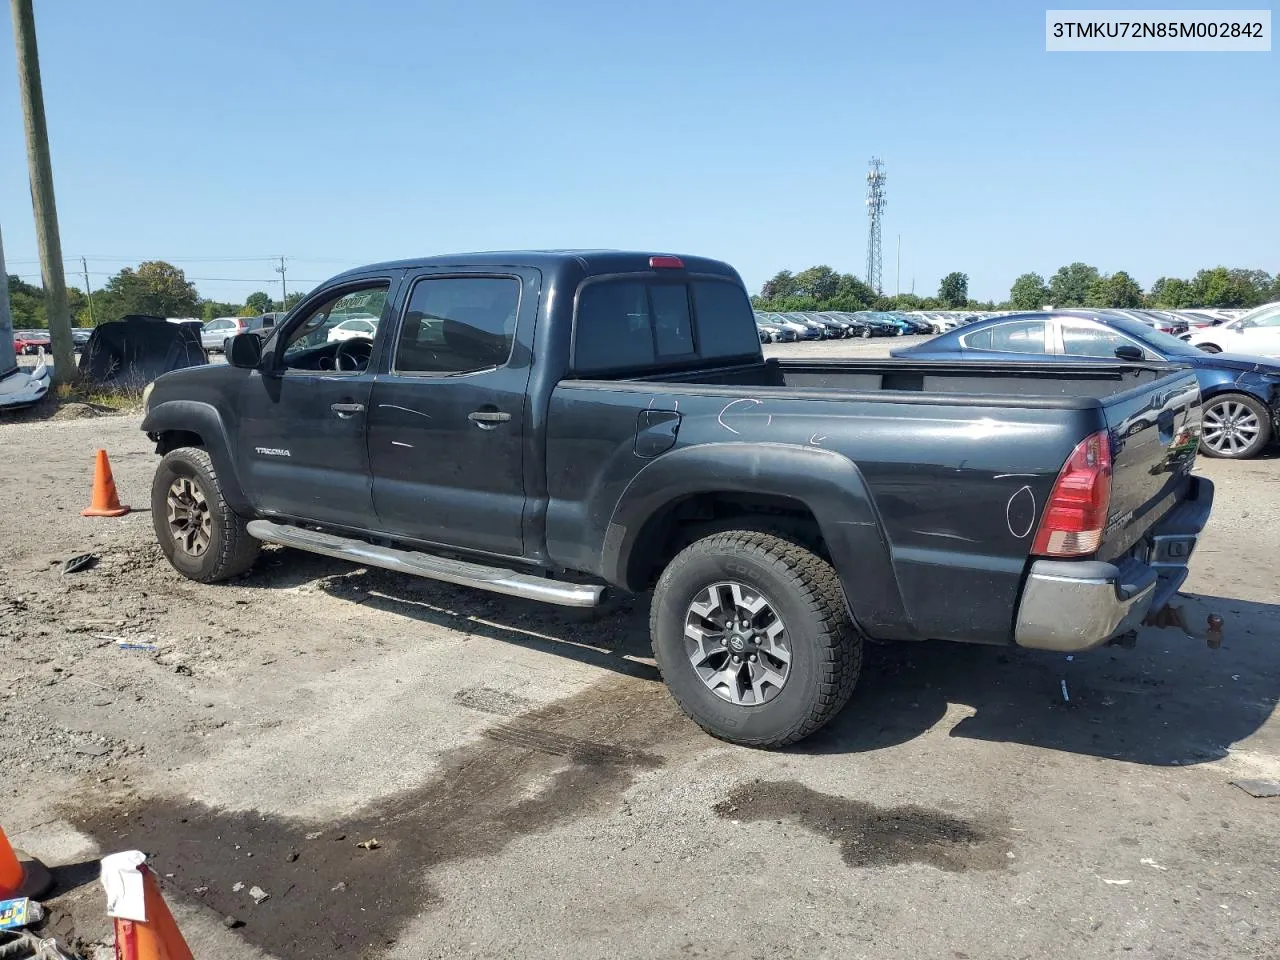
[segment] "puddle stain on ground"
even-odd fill
[[[1009,865],[1009,841],[994,827],[914,806],[880,807],[862,801],[821,793],[794,781],[746,783],[735,788],[728,797],[713,808],[720,817],[741,821],[790,821],[839,845],[844,862],[851,867],[878,867],[917,862],[950,872],[1004,869]]]
[[[447,862],[495,855],[514,839],[593,812],[615,800],[641,771],[659,768],[665,761],[653,748],[676,745],[694,736],[660,684],[620,676],[504,723],[479,740],[446,754],[431,782],[335,822],[308,823],[250,811],[225,812],[189,800],[133,799],[112,808],[73,812],[67,817],[108,852],[136,848],[146,852],[169,888],[245,924],[238,932],[254,945],[287,960],[329,955],[372,956],[394,943],[405,924],[436,898],[428,886],[430,868]],[[246,891],[256,885],[271,895],[256,906]],[[376,837],[376,850],[356,846]],[[531,797],[528,787],[536,781],[540,789]]]

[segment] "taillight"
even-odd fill
[[[1108,433],[1102,430],[1088,437],[1076,447],[1059,474],[1041,519],[1032,550],[1033,554],[1052,557],[1073,557],[1091,554],[1099,548],[1106,524],[1111,493],[1112,465]]]
[[[658,269],[662,268],[673,269],[684,269],[684,264],[682,259],[676,256],[668,255],[655,255],[650,257],[649,264],[651,269]]]

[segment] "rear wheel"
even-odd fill
[[[1264,448],[1271,438],[1271,425],[1269,412],[1265,406],[1254,398],[1241,394],[1223,394],[1205,403],[1202,414],[1201,452],[1210,457],[1234,459],[1243,459],[1255,456]]]
[[[758,747],[779,747],[798,741],[822,728],[846,704],[858,679],[863,644],[849,615],[836,573],[830,564],[803,547],[770,533],[735,529],[705,537],[682,550],[665,569],[654,591],[651,620],[654,654],[667,685],[683,711],[711,735],[735,743]]]
[[[152,487],[152,512],[153,524],[161,550],[176,569],[190,579],[206,583],[229,579],[248,570],[259,555],[260,542],[247,533],[246,521],[232,511],[223,498],[217,475],[208,452],[202,448],[184,447],[168,452],[158,465]]]
[[[871,329],[868,327],[864,327],[860,333],[860,337],[864,339],[869,339],[872,335]]]

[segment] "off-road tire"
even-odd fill
[[[215,468],[207,451],[197,447],[181,447],[171,451],[162,458],[154,476],[151,497],[153,525],[161,549],[174,568],[191,580],[203,583],[223,581],[242,574],[252,566],[260,551],[261,543],[247,533],[247,522],[233,511],[225,501]],[[168,495],[171,484],[179,477],[191,478],[198,484],[207,501],[211,520],[210,544],[202,555],[194,557],[182,550],[175,541],[168,520]]]
[[[708,734],[732,743],[759,748],[783,747],[809,737],[833,718],[849,700],[858,679],[862,657],[862,639],[850,617],[836,572],[829,563],[805,548],[774,534],[751,530],[733,530],[710,535],[687,546],[666,566],[654,590],[650,626],[655,658],[665,682],[681,709]],[[719,697],[697,676],[685,651],[684,630],[689,605],[707,586],[724,581],[747,582],[767,595],[786,625],[792,656],[791,671],[784,685],[774,698],[758,705],[737,705]]]

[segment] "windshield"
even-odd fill
[[[1168,357],[1188,356],[1203,356],[1202,351],[1172,335],[1159,331],[1144,323],[1124,317],[1113,315],[1106,320],[1109,325]]]
[[[1248,322],[1255,322],[1280,313],[1280,302],[1271,302],[1273,303],[1264,304],[1251,310],[1247,313],[1233,321],[1233,324],[1237,324],[1242,325]]]

